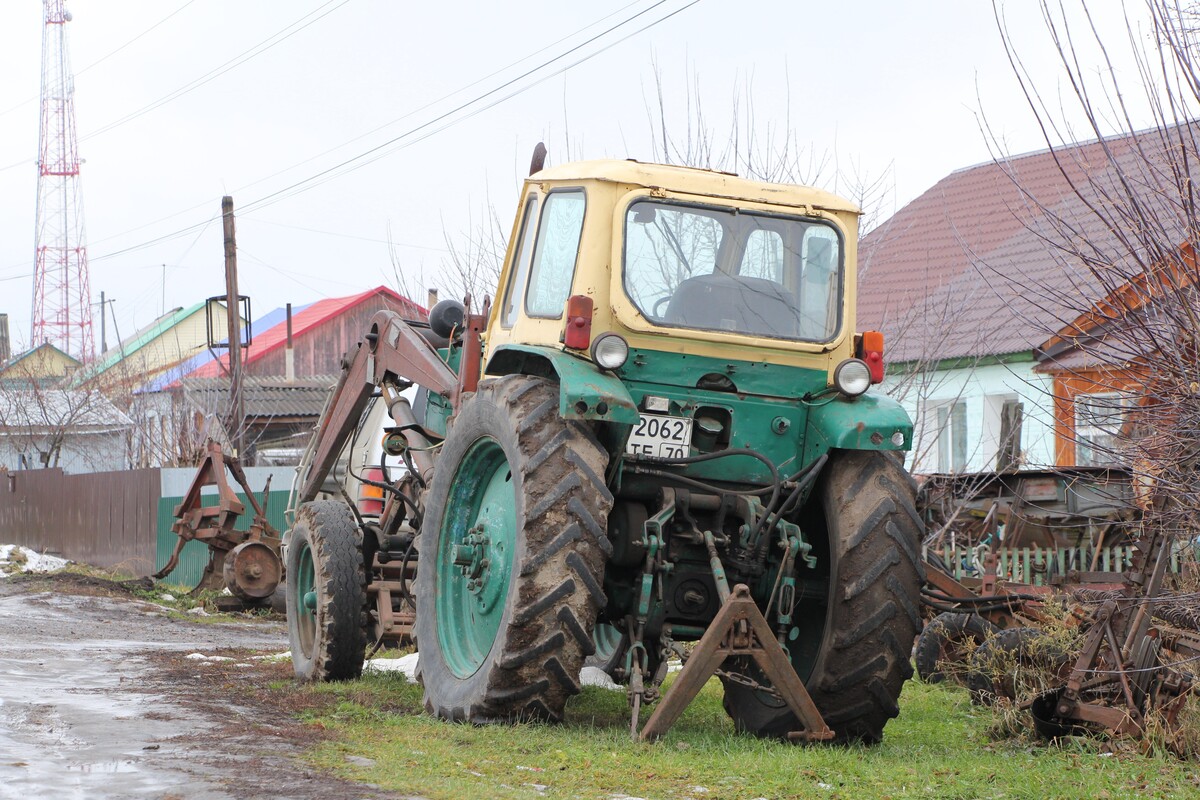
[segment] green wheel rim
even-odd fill
[[[506,610],[517,538],[517,498],[510,466],[498,441],[485,438],[472,445],[465,455],[453,479],[439,532],[436,562],[436,619],[438,640],[447,666],[456,677],[468,678],[482,666],[493,646]]]
[[[295,596],[296,625],[303,653],[311,653],[315,639],[316,627],[316,612],[315,573],[311,549],[306,540],[295,544],[300,549],[297,561],[298,565],[297,574],[289,577],[288,583]]]
[[[598,622],[595,626],[593,633],[593,641],[595,648],[595,658],[602,663],[608,664],[616,654],[622,642],[623,634],[620,628],[607,622]]]

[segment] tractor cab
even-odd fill
[[[854,335],[857,208],[841,198],[813,188],[764,183],[709,170],[608,160],[576,163],[537,171],[527,179],[486,334],[484,373],[490,375],[522,373],[554,378],[562,389],[561,411],[565,417],[633,426],[626,441],[626,457],[678,457],[710,452],[738,443],[780,460],[795,459],[798,447],[809,463],[833,446],[899,451],[911,445],[911,424],[902,410],[888,398],[861,395],[883,377],[882,334]],[[744,479],[767,477],[756,465],[746,462]]]

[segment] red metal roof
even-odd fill
[[[898,362],[998,355],[1034,349],[1102,294],[1089,270],[1055,244],[1066,240],[1087,242],[1098,259],[1134,273],[1128,249],[1089,211],[1089,202],[1119,208],[1124,191],[1138,192],[1140,202],[1166,205],[1170,195],[1156,190],[1171,178],[1163,157],[1164,137],[1158,130],[1017,156],[953,172],[863,238],[860,249],[857,328],[885,332],[890,360]],[[1113,164],[1136,181],[1122,183]]]
[[[411,308],[414,315],[425,317],[427,310],[384,285],[359,294],[337,298],[328,298],[314,303],[294,315],[292,320],[293,338],[298,337],[373,297],[383,295],[406,308]],[[286,320],[254,336],[252,345],[244,350],[243,364],[250,364],[271,352],[287,345],[287,325]],[[219,360],[206,363],[187,375],[186,378],[201,378],[228,375],[228,354],[224,354]]]

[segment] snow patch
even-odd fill
[[[593,686],[612,691],[624,691],[624,688],[613,681],[609,675],[598,667],[590,666],[584,666],[580,673],[580,681],[583,686]]]
[[[366,662],[364,669],[365,673],[376,672],[380,673],[397,672],[403,674],[409,683],[417,683],[416,673],[418,666],[419,653],[412,653],[399,658],[375,658]],[[585,667],[581,670],[580,677],[582,685],[599,687],[611,691],[624,691],[624,687],[617,684],[603,671],[595,667]],[[272,658],[287,657],[290,654],[281,654]]]
[[[365,664],[364,672],[399,672],[403,674],[409,683],[417,683],[416,674],[419,653],[413,653],[399,658],[376,658],[370,660]]]
[[[38,573],[52,572],[63,568],[69,564],[68,560],[49,555],[40,554],[33,550],[17,545],[0,545],[0,579],[13,572]]]

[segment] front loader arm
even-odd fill
[[[454,402],[459,391],[459,378],[425,339],[395,312],[385,310],[377,313],[372,319],[370,331],[350,358],[344,361],[341,375],[332,397],[317,426],[316,445],[310,467],[303,479],[299,497],[301,503],[314,500],[357,425],[376,387],[388,384],[415,383]],[[397,395],[389,410],[394,420],[402,426],[413,422],[408,403]],[[429,446],[416,430],[406,429],[403,433],[411,446],[422,448]]]

